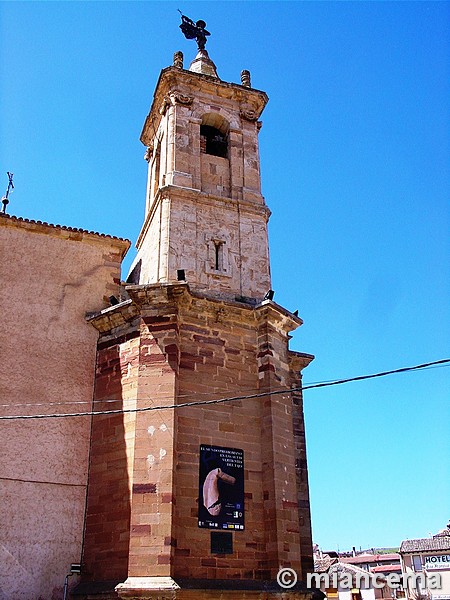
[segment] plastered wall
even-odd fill
[[[2,321],[1,332],[0,415],[29,415],[91,411],[93,393],[97,332],[85,321],[85,313],[106,307],[108,295],[117,294],[120,277],[120,262],[130,243],[114,238],[2,216],[0,220],[0,301]],[[16,600],[61,599],[65,576],[71,563],[80,561],[87,479],[91,417],[67,417],[0,421],[0,476],[2,516],[0,530],[0,599]]]

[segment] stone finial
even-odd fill
[[[183,69],[183,53],[180,51],[178,51],[174,53],[173,60],[173,66],[180,69]]]
[[[241,73],[241,82],[243,86],[247,87],[251,87],[251,80],[250,71],[246,70],[242,70]]]
[[[195,58],[190,65],[189,70],[190,71],[213,77],[219,79],[217,72],[216,67],[214,63],[210,58],[206,50],[207,49],[200,49],[197,54]]]

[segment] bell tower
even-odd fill
[[[141,135],[141,141],[147,146],[148,180],[144,223],[137,244],[138,254],[128,281],[141,284],[175,282],[184,276],[192,290],[204,292],[216,297],[232,299],[239,297],[261,300],[270,288],[270,275],[267,228],[270,213],[261,194],[258,145],[259,119],[268,99],[265,93],[251,88],[249,72],[243,72],[241,85],[224,82],[218,78],[216,67],[204,49],[200,49],[189,70],[183,70],[181,53],[175,54],[173,66],[163,70],[158,81],[152,105]]]
[[[187,70],[180,52],[174,55],[174,64],[161,72],[140,140],[147,146],[148,178],[144,223],[137,242],[138,252],[119,303],[87,318],[99,333],[83,561],[83,580],[76,593],[87,599],[96,591],[107,598],[179,599],[183,600],[310,599],[314,596],[301,583],[312,568],[312,548],[301,373],[314,356],[289,350],[290,333],[303,323],[299,317],[272,301],[267,231],[270,213],[261,194],[258,145],[259,119],[268,99],[265,93],[251,87],[249,71],[243,71],[240,84],[223,82],[205,48],[207,32],[203,21],[195,23],[182,16],[183,33],[196,38],[200,49]],[[291,568],[299,581],[285,590],[276,580],[281,567]]]

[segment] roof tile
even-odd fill
[[[115,236],[88,230],[81,228],[77,228],[56,224],[52,224],[44,221],[28,219],[23,217],[16,217],[16,216],[3,213],[0,213],[0,217],[6,219],[10,220],[12,222],[23,223],[33,225],[38,225],[64,231],[94,235],[103,238],[107,238],[124,242],[130,243],[129,240]]]
[[[401,543],[400,553],[428,551],[450,550],[450,536],[439,536],[434,538],[416,539],[406,540]]]

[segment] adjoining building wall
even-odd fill
[[[407,598],[417,598],[419,594],[437,600],[450,600],[450,536],[448,539],[448,550],[421,551],[406,553],[402,554],[402,561],[403,573],[409,577],[408,581]],[[438,589],[430,589],[430,576],[439,577],[442,586]],[[417,585],[413,577],[416,575],[423,575],[423,580],[418,580]]]
[[[130,242],[93,233],[0,215],[0,302],[2,319],[0,387],[2,416],[84,412],[92,409],[97,333],[85,320],[85,313],[106,307],[108,296],[117,294],[120,282],[120,264]],[[2,514],[0,540],[0,598],[18,600],[61,599],[65,576],[71,563],[80,561],[82,547],[91,421],[88,416],[0,421],[0,477]]]
[[[400,549],[403,576],[408,578],[405,589],[408,600],[418,600],[422,598],[437,600],[450,600],[450,523],[436,534],[429,538],[410,539],[402,541]]]

